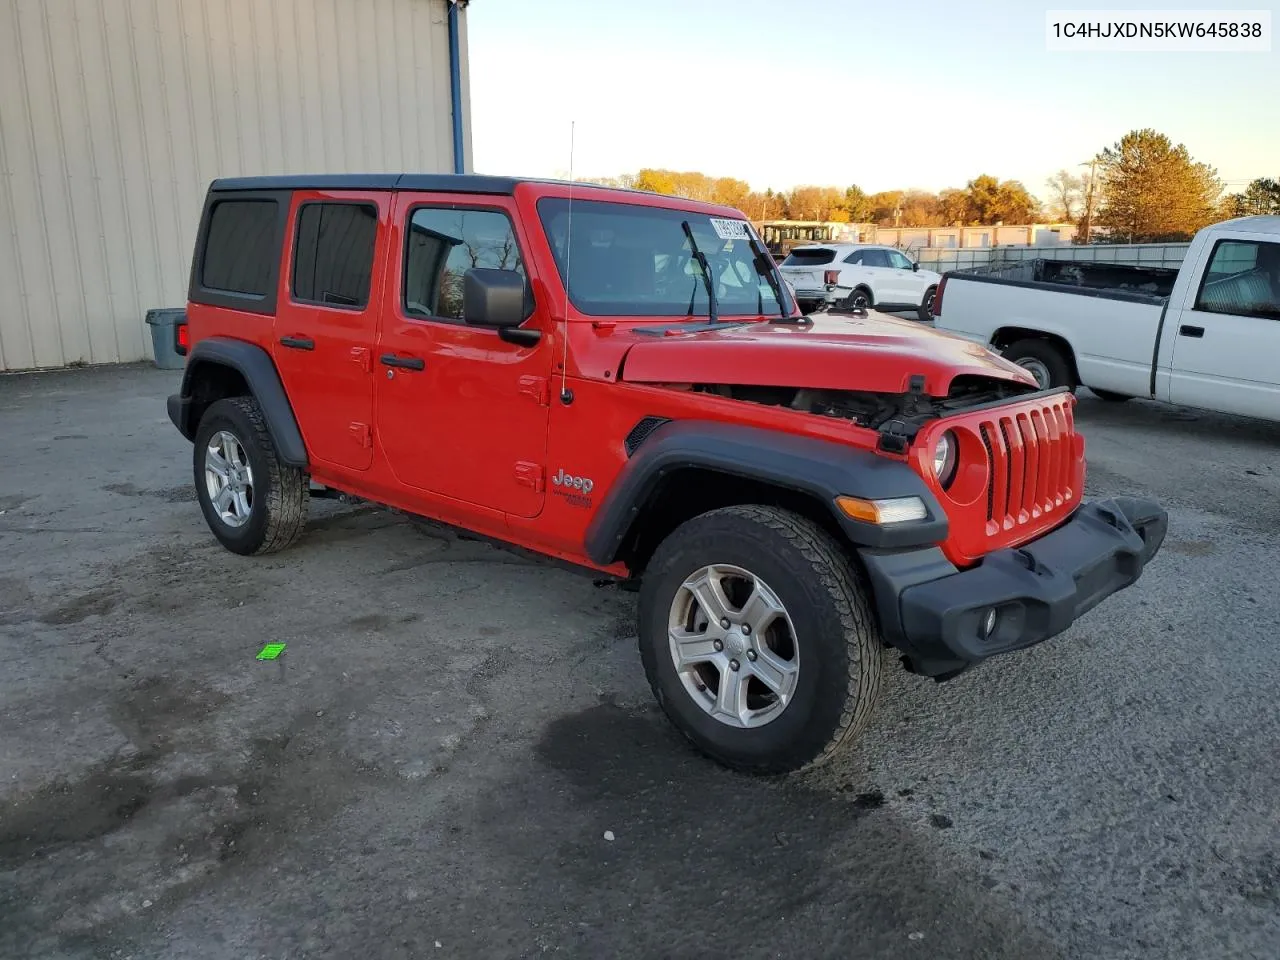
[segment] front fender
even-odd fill
[[[921,478],[904,463],[846,445],[759,428],[709,421],[676,421],[662,424],[649,434],[623,468],[587,528],[585,548],[592,561],[604,567],[615,562],[624,543],[664,481],[679,470],[694,468],[744,478],[807,495],[823,503],[853,545],[884,548],[933,544],[947,539],[947,516]],[[881,526],[848,518],[833,502],[841,494],[874,500],[917,495],[928,510],[927,519],[890,526]]]

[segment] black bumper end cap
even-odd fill
[[[1168,529],[1168,513],[1156,502],[1130,496],[1082,504],[1066,522],[1051,532],[1018,547],[992,552],[977,566],[961,571],[948,562],[937,548],[913,551],[863,551],[886,638],[909,659],[911,671],[943,681],[994,655],[1031,646],[1059,634],[1105,598],[1133,584],[1161,548]],[[981,622],[993,607],[997,612],[996,627],[984,638]]]
[[[191,399],[178,394],[168,396],[166,403],[167,412],[171,422],[188,441],[193,439],[189,426],[189,415]]]

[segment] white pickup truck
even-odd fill
[[[951,272],[943,276],[931,310],[937,327],[990,346],[1029,370],[1043,387],[1084,385],[1106,400],[1146,398],[1280,422],[1280,216],[1254,216],[1218,223],[1197,232],[1178,271],[1075,261],[1035,260],[983,274]]]

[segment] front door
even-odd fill
[[[389,243],[378,222],[390,220],[390,199],[386,194],[297,192],[289,220],[290,254],[285,267],[274,329],[273,355],[311,459],[349,469],[366,470],[372,462],[373,368],[372,353],[382,294],[381,277]]]
[[[917,306],[923,302],[925,290],[927,283],[914,268],[912,261],[897,250],[889,250],[887,254],[889,261],[895,300],[897,303]]]
[[[1199,289],[1188,292],[1186,308],[1168,318],[1162,336],[1174,338],[1169,398],[1175,403],[1270,419],[1280,418],[1280,312],[1280,243],[1229,237],[1216,241]]]
[[[376,436],[398,481],[438,496],[523,517],[535,517],[543,506],[552,355],[551,337],[529,346],[501,341],[496,330],[466,325],[463,318],[464,272],[473,267],[518,271],[531,281],[527,244],[510,197],[399,194],[394,215],[397,265],[391,272],[395,302],[387,302],[374,362],[378,372]],[[530,296],[526,328],[544,329],[546,310]]]

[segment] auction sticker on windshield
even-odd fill
[[[719,218],[709,218],[713,229],[718,237],[725,240],[748,239],[746,222]]]

